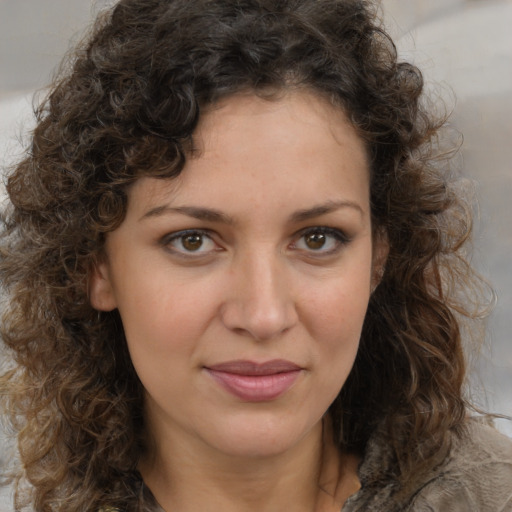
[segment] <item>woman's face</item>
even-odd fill
[[[195,135],[196,155],[190,157],[180,177],[170,180],[142,178],[129,190],[127,215],[120,227],[106,237],[106,254],[91,280],[91,304],[99,310],[119,309],[132,361],[145,390],[145,414],[150,433],[157,438],[240,456],[262,456],[280,453],[296,445],[314,430],[343,385],[354,362],[372,285],[385,251],[384,243],[372,247],[369,196],[369,172],[363,143],[340,111],[308,92],[293,92],[271,102],[249,94],[228,98],[204,114]]]

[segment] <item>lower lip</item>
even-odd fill
[[[242,400],[250,402],[257,402],[270,401],[275,399],[282,395],[291,388],[301,373],[301,369],[268,375],[242,375],[208,369],[209,374],[229,392],[233,395]]]

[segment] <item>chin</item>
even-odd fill
[[[314,426],[309,428],[302,426],[298,421],[292,424],[283,424],[283,422],[268,421],[258,421],[254,420],[247,424],[231,424],[228,430],[220,432],[210,431],[210,439],[209,443],[228,456],[250,458],[266,458],[280,455],[295,448],[317,431]]]

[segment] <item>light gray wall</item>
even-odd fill
[[[109,1],[97,0],[93,2],[89,0],[0,0],[0,93],[23,90],[30,90],[43,85],[48,81],[49,74],[67,49],[71,40],[76,40],[95,13]]]

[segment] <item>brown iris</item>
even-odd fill
[[[323,233],[312,233],[305,235],[305,242],[308,248],[315,250],[321,249],[325,245],[326,241],[326,235]]]
[[[182,237],[182,244],[184,248],[188,251],[196,251],[202,247],[203,243],[203,239],[202,235],[198,234],[190,234]]]

